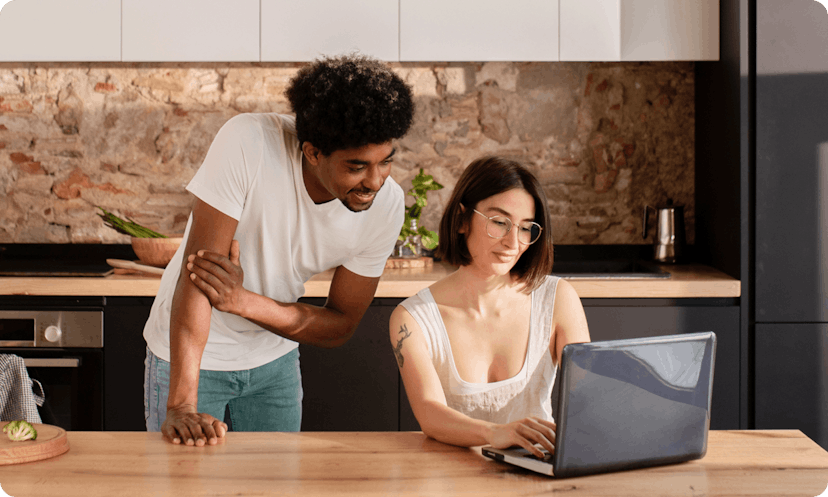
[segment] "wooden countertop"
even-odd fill
[[[574,279],[570,281],[581,298],[737,298],[741,293],[740,281],[710,267],[699,265],[663,265],[662,269],[669,271],[672,277],[661,279]],[[124,275],[112,275],[102,278],[44,277],[0,277],[0,295],[81,296],[156,296],[160,283],[160,276]],[[453,271],[454,267],[437,262],[432,268],[387,269],[382,277],[375,297],[404,298],[412,295]],[[314,277],[305,284],[305,297],[326,297],[334,270],[329,270]]]
[[[55,458],[0,468],[0,485],[7,494],[17,496],[51,496],[72,497],[170,495],[180,497],[210,495],[306,495],[411,496],[434,495],[535,495],[566,491],[569,496],[592,495],[634,496],[649,495],[730,495],[789,495],[818,496],[828,485],[828,453],[799,431],[710,431],[707,455],[699,460],[666,466],[558,480],[483,458],[478,449],[459,448],[434,441],[417,432],[385,432],[228,433],[223,444],[201,448],[165,444],[158,433],[134,432],[69,432],[69,451]]]

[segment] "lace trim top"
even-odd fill
[[[512,378],[490,383],[471,383],[462,379],[457,371],[448,335],[437,305],[429,289],[424,289],[401,303],[417,322],[423,332],[434,367],[440,379],[448,406],[473,418],[502,424],[532,416],[552,421],[551,394],[555,379],[557,368],[549,351],[549,347],[552,336],[552,321],[556,288],[559,278],[547,275],[546,281],[531,294],[530,329],[528,345],[524,364],[520,372]]]

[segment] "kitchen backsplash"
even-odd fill
[[[447,188],[430,193],[421,223],[436,230],[443,207],[465,165],[482,154],[500,154],[520,159],[534,171],[545,187],[554,224],[553,235],[557,244],[652,244],[641,235],[643,205],[662,206],[669,200],[685,207],[688,243],[694,241],[694,63],[498,63],[393,64],[394,69],[413,85],[417,104],[415,123],[409,134],[399,142],[392,175],[405,189],[421,167]],[[290,112],[283,91],[299,64],[2,64],[0,73],[0,243],[127,243],[128,239],[103,225],[94,208],[96,204],[163,232],[182,233],[193,198],[185,189],[221,125],[234,115],[245,112]]]

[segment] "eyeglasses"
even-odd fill
[[[486,230],[489,237],[499,239],[505,237],[511,230],[513,223],[509,218],[501,216],[495,216],[489,217],[474,208],[474,212],[487,219]],[[536,242],[539,238],[543,228],[537,223],[528,221],[519,224],[518,237],[518,242],[523,245],[530,245]]]

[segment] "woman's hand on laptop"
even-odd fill
[[[534,444],[539,444],[550,453],[554,453],[554,445],[556,434],[556,424],[536,417],[529,417],[506,424],[493,424],[486,438],[489,445],[495,448],[503,449],[515,446],[521,446],[537,457],[543,458],[545,454]]]

